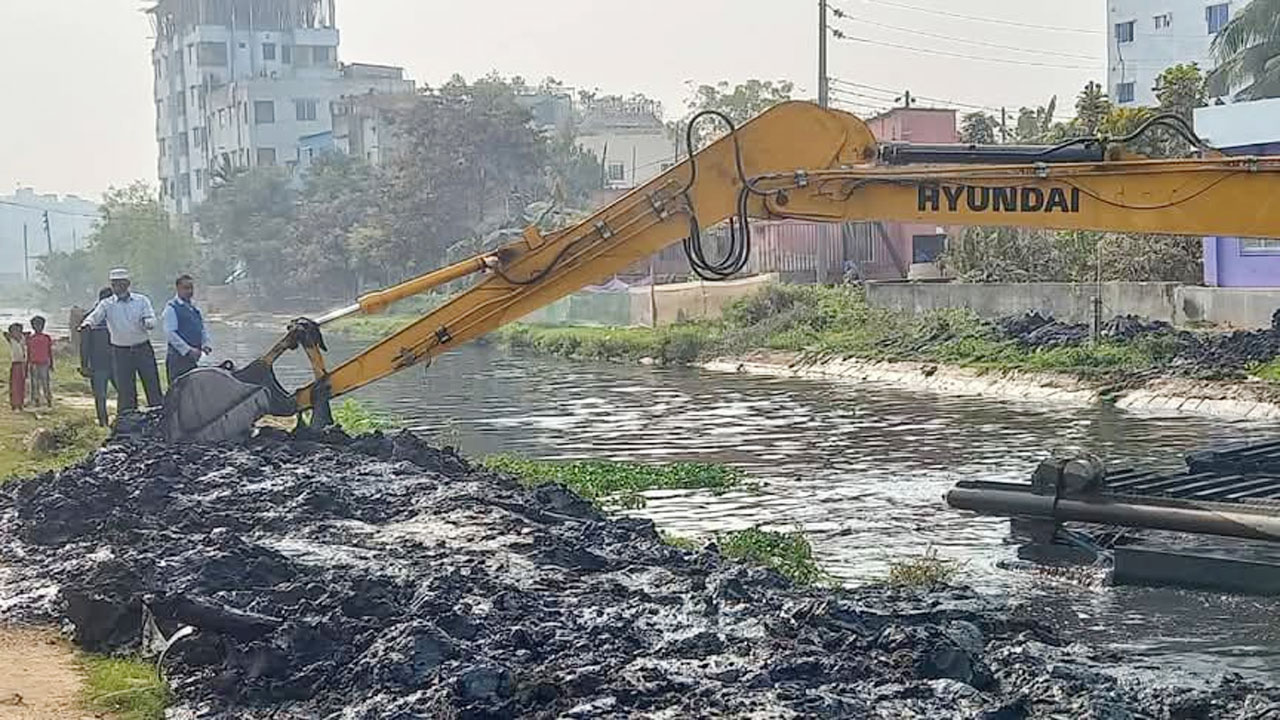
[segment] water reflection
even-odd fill
[[[947,509],[941,496],[960,479],[1021,480],[1056,445],[1083,445],[1113,462],[1177,468],[1181,451],[1219,441],[1246,439],[1276,432],[1277,426],[1182,416],[1137,415],[1112,410],[957,398],[830,382],[738,376],[681,369],[605,365],[513,356],[474,345],[439,359],[429,371],[411,370],[361,391],[357,396],[410,420],[415,430],[456,436],[470,456],[509,451],[544,458],[597,457],[651,461],[700,460],[733,463],[763,485],[757,494],[656,493],[643,513],[673,532],[695,535],[759,525],[806,530],[824,567],[846,582],[865,582],[883,577],[890,559],[934,548],[942,555],[963,561],[968,582],[1019,601],[1036,600],[1036,612],[1061,627],[1067,637],[1112,644],[1144,654],[1154,671],[1166,672],[1170,661],[1195,672],[1280,672],[1280,604],[1274,601],[1162,589],[1086,589],[996,567],[1014,556],[1004,520],[971,516]],[[224,349],[240,361],[265,348],[274,337],[263,330],[220,329]],[[300,358],[290,358],[279,373],[287,386],[305,380],[308,372]],[[333,355],[347,357],[358,346],[335,338]]]

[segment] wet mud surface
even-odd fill
[[[188,625],[199,632],[174,644],[164,662],[182,718],[540,718],[685,717],[822,718],[1280,718],[1280,691],[1229,678],[1216,688],[1157,687],[1124,672],[1124,658],[1072,645],[1027,615],[1011,612],[962,589],[917,596],[874,589],[843,591],[794,588],[774,573],[725,561],[712,550],[685,552],[665,545],[647,520],[609,519],[557,486],[530,491],[407,434],[349,439],[339,433],[303,440],[269,432],[246,447],[169,447],[139,439],[114,441],[81,465],[0,488],[0,558],[6,565],[1,607],[7,614],[70,620],[78,644],[94,652],[137,649],[149,618],[167,636]]]

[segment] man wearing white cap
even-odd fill
[[[81,329],[86,329],[105,320],[110,338],[120,413],[135,410],[137,406],[137,378],[141,379],[149,407],[159,407],[163,402],[154,350],[150,343],[149,333],[156,328],[156,317],[150,300],[145,295],[130,292],[130,279],[128,269],[117,268],[110,271],[109,278],[113,295],[101,301],[84,319]]]

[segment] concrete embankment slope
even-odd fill
[[[589,718],[620,717],[935,718],[1118,717],[1235,717],[1280,702],[1280,690],[1231,680],[1207,689],[1151,686],[1109,660],[1058,638],[1050,627],[957,589],[916,596],[872,589],[845,591],[793,587],[771,571],[734,564],[712,550],[686,551],[667,546],[647,520],[609,518],[558,486],[530,490],[407,435],[350,440],[339,433],[303,441],[272,431],[245,447],[171,447],[136,439],[114,442],[77,467],[11,484],[0,490],[0,555],[11,567],[0,608],[73,624],[78,644],[100,652],[137,647],[151,617],[166,636],[190,625],[198,634],[177,642],[164,661],[182,718]]]
[[[719,358],[698,364],[710,371],[871,383],[945,395],[984,397],[1015,401],[1050,402],[1083,405],[1111,402],[1123,409],[1139,411],[1182,412],[1231,418],[1280,419],[1280,406],[1275,388],[1261,381],[1217,381],[1159,377],[1134,379],[1131,383],[1096,382],[1060,373],[984,370],[927,363],[871,361],[856,358],[815,360],[797,352],[761,351],[740,356]]]

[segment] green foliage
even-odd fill
[[[1207,99],[1207,79],[1196,63],[1174,65],[1164,70],[1157,78],[1155,92],[1158,104],[1163,111],[1176,113],[1188,121],[1193,121],[1193,109],[1205,106]]]
[[[994,117],[982,111],[978,111],[963,115],[960,133],[961,142],[977,144],[992,144],[996,142],[999,123]]]
[[[639,327],[550,327],[523,325],[510,325],[497,330],[493,336],[497,343],[507,348],[532,350],[542,354],[606,361],[650,359],[666,364],[680,365],[694,362],[715,343],[715,335],[711,330],[697,325],[677,325],[656,330]]]
[[[86,241],[86,248],[72,253],[56,252],[40,261],[39,271],[44,277],[46,298],[55,303],[77,303],[87,306],[96,301],[98,289],[106,285],[107,272],[114,267],[124,266],[131,270],[134,288],[159,299],[171,291],[173,281],[180,273],[193,271],[196,259],[196,243],[188,230],[171,227],[170,218],[152,189],[144,183],[139,182],[123,188],[110,188],[105,195],[102,206],[103,217]]]
[[[742,83],[732,86],[725,80],[712,85],[703,84],[695,87],[686,102],[688,113],[681,121],[668,126],[669,132],[675,135],[682,152],[687,152],[686,132],[687,122],[694,114],[706,110],[715,110],[723,113],[739,126],[775,105],[791,100],[795,87],[793,82],[785,80],[769,81],[750,79]],[[699,149],[728,131],[722,124],[708,120],[695,128],[695,142]]]
[[[290,253],[289,238],[296,216],[297,195],[286,170],[274,167],[259,167],[236,174],[226,183],[212,189],[207,200],[198,207],[195,215],[202,234],[209,242],[208,266],[230,270],[229,274],[239,268],[246,274],[246,281],[257,290],[277,292],[288,285],[293,263]],[[213,278],[220,282],[226,278]]]
[[[371,433],[375,431],[392,429],[396,427],[396,423],[386,416],[371,410],[357,400],[349,398],[333,408],[333,418],[336,424],[349,434],[355,435]]]
[[[1112,107],[1109,98],[1099,83],[1090,80],[1077,97],[1075,127],[1085,134],[1092,135],[1096,134],[1108,116]]]
[[[726,557],[741,560],[772,569],[799,585],[812,585],[830,580],[829,576],[818,564],[813,556],[812,547],[806,537],[801,532],[783,533],[754,528],[717,535],[716,542],[719,551]]]
[[[919,557],[895,561],[890,564],[887,581],[889,586],[921,590],[927,590],[949,585],[962,567],[960,563],[954,560],[939,557],[931,547],[925,554]]]
[[[555,483],[562,485],[581,497],[602,506],[632,509],[644,507],[645,502],[641,492],[649,490],[700,489],[723,491],[743,486],[745,478],[741,472],[728,466],[697,463],[677,463],[661,465],[644,465],[635,463],[595,460],[563,462],[533,460],[509,455],[487,457],[482,463],[489,469],[511,475],[527,486],[534,487]]]
[[[1280,358],[1268,362],[1256,365],[1250,368],[1249,374],[1262,380],[1272,383],[1280,383]]]
[[[666,531],[662,531],[659,536],[665,544],[680,550],[689,551],[696,551],[702,546],[696,540]]]
[[[85,688],[86,702],[93,709],[109,713],[119,720],[161,720],[170,699],[169,689],[153,663],[140,659],[113,658],[97,656],[86,656],[82,661],[87,676]]]
[[[1238,10],[1226,26],[1215,36],[1210,50],[1217,63],[1217,69],[1209,76],[1209,92],[1216,96],[1230,94],[1236,87],[1245,86],[1237,95],[1238,99],[1253,100],[1280,96],[1280,63],[1276,62],[1280,55],[1280,0],[1254,0]]]
[[[1062,134],[1054,130],[1055,123],[1054,118],[1057,107],[1057,97],[1053,96],[1047,105],[1034,108],[1026,107],[1020,108],[1014,130],[1014,137],[1017,142],[1033,144],[1047,142],[1058,138],[1054,136]]]
[[[943,265],[955,276],[968,282],[1094,282],[1101,268],[1103,281],[1163,281],[1195,283],[1202,279],[1202,244],[1199,238],[1155,235],[976,227],[966,229],[948,248],[942,259]]]

